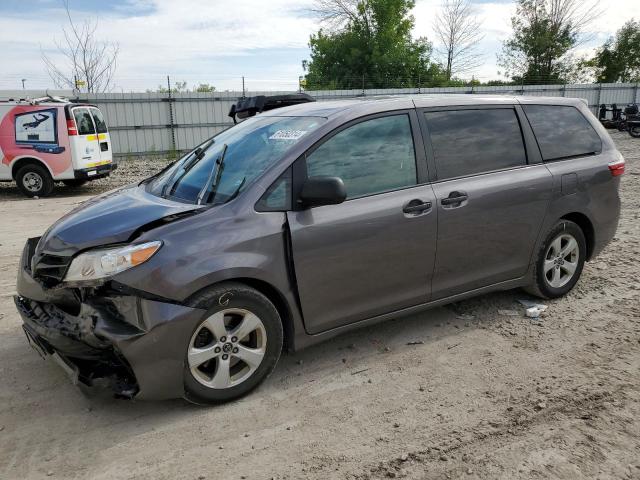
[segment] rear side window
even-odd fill
[[[571,106],[541,105],[523,105],[523,108],[535,134],[544,161],[556,160],[564,158],[600,153],[602,149],[602,144],[599,136],[579,110]]]
[[[431,112],[424,112],[434,152],[438,178],[445,179],[471,175],[525,165],[527,160],[519,122],[514,109],[479,109],[475,110],[462,110]]]
[[[93,107],[90,111],[93,117],[94,122],[96,127],[97,133],[107,133],[107,126],[101,111]]]
[[[344,129],[329,139],[307,157],[307,172],[309,177],[318,176],[338,176],[344,181],[348,198],[360,197],[416,185],[416,165],[412,133],[408,115],[400,114],[366,120]]]
[[[87,108],[74,108],[73,112],[79,135],[83,135],[96,134],[92,118]]]

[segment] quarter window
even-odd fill
[[[600,153],[602,149],[601,139],[591,125],[585,118],[579,110],[571,106],[543,105],[524,105],[523,108],[532,127],[542,154],[543,160],[548,161],[571,157]]]
[[[526,165],[526,154],[519,122],[514,109],[503,108],[501,109],[485,109],[424,112],[434,152],[438,178],[445,179],[470,175]]]
[[[347,198],[354,198],[412,186],[417,184],[415,154],[409,117],[405,113],[367,120],[347,128],[333,136],[307,157],[307,172],[309,177],[318,176],[336,176],[341,178],[346,186]]]
[[[256,211],[286,211],[291,209],[291,195],[292,171],[290,167],[268,188],[256,205]]]

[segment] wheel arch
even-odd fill
[[[54,176],[53,173],[48,165],[42,160],[35,157],[26,156],[18,159],[14,159],[11,166],[11,176],[13,180],[16,180],[16,176],[18,171],[23,167],[30,164],[38,165],[44,167],[47,171],[53,180]]]
[[[289,303],[282,292],[271,284],[263,280],[249,277],[235,277],[225,279],[207,286],[193,293],[185,302],[186,305],[190,305],[191,299],[199,295],[204,291],[212,288],[220,284],[231,282],[243,284],[256,290],[262,294],[273,303],[280,316],[283,328],[283,348],[288,351],[294,349],[294,338],[295,332],[293,316]]]
[[[562,216],[559,220],[568,220],[577,224],[584,233],[587,245],[587,252],[586,259],[587,261],[591,259],[594,251],[595,243],[595,230],[592,222],[586,214],[579,212],[572,212]]]

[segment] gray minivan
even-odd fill
[[[155,176],[90,200],[56,222],[42,237],[29,239],[22,254],[15,300],[30,344],[44,355],[53,357],[81,385],[109,385],[118,397],[159,399],[181,397],[201,404],[235,399],[253,389],[271,373],[283,349],[297,350],[350,329],[492,291],[522,287],[545,299],[566,294],[578,281],[584,262],[596,256],[615,235],[620,207],[618,188],[625,161],[584,102],[578,99],[423,95],[414,97],[308,103],[262,112],[215,136]]]

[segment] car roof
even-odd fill
[[[284,107],[261,114],[261,116],[314,116],[328,118],[351,112],[357,111],[364,114],[403,109],[436,107],[488,105],[539,104],[568,105],[575,105],[584,100],[576,98],[505,95],[458,94],[422,94],[414,95],[362,97],[340,100],[319,101]]]

